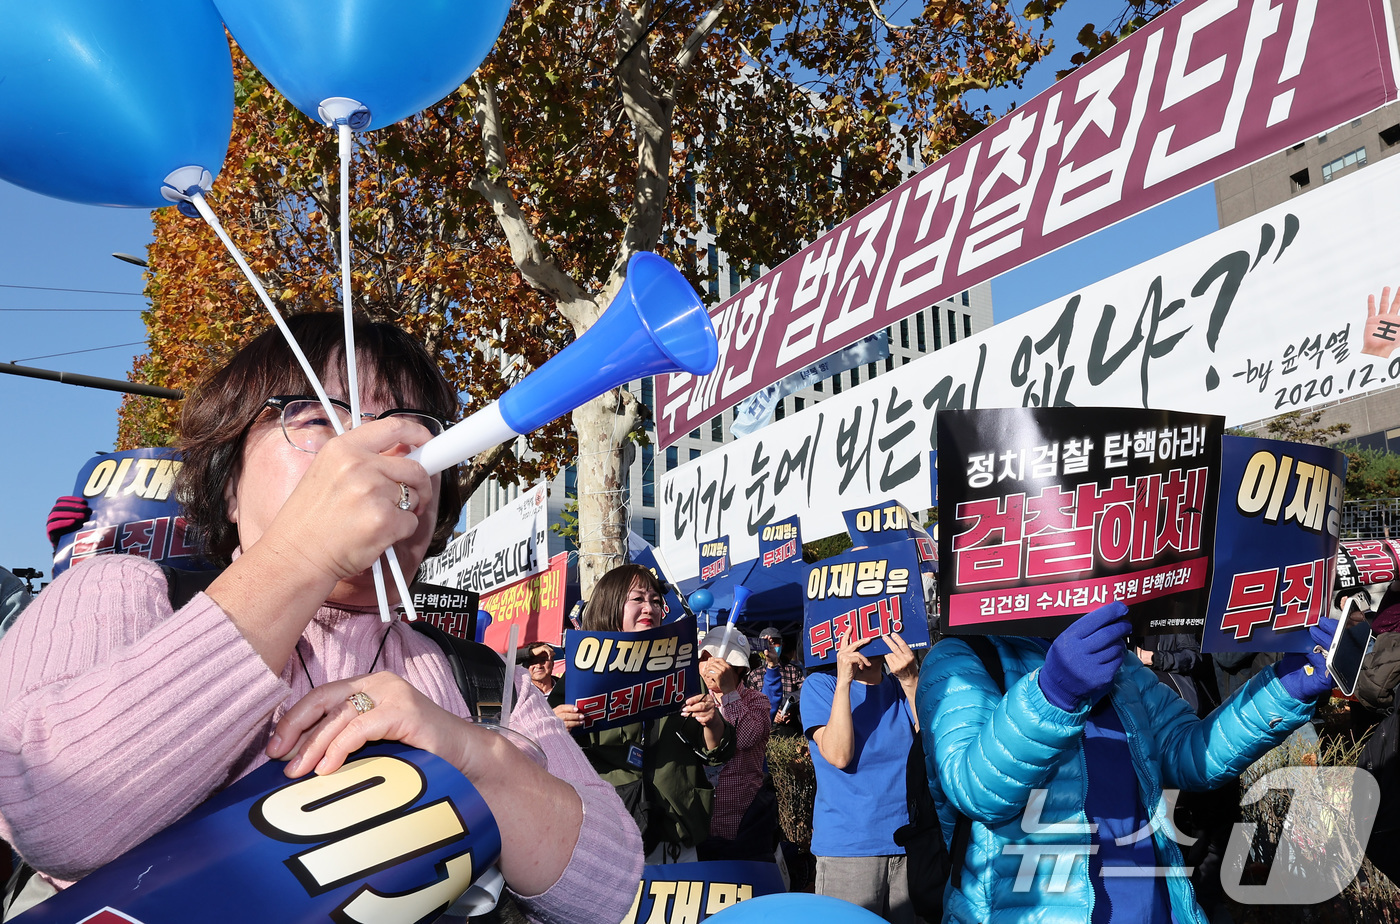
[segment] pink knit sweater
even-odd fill
[[[276,720],[311,689],[299,659],[291,658],[279,677],[274,675],[219,607],[202,593],[173,615],[160,568],[139,557],[101,556],[70,569],[43,592],[0,642],[0,833],[34,867],[61,885],[69,884],[162,830],[211,795],[267,761],[264,750]],[[523,670],[516,668],[514,682],[519,704],[513,725],[542,745],[552,774],[573,785],[583,802],[583,823],[573,855],[561,878],[541,896],[516,896],[533,919],[563,922],[619,922],[629,909],[642,873],[638,830],[612,787],[600,779]],[[368,672],[385,629],[377,614],[321,608],[298,644],[316,684]],[[444,708],[465,717],[465,704],[438,647],[400,621],[390,631],[377,666],[397,673]]]

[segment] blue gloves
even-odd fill
[[[1066,711],[1074,711],[1097,700],[1110,686],[1126,650],[1125,641],[1131,630],[1131,623],[1125,618],[1129,608],[1123,603],[1114,601],[1090,612],[1076,621],[1052,643],[1040,672],[1038,681],[1042,691],[1050,703]]]
[[[1333,682],[1326,669],[1326,651],[1336,630],[1337,622],[1331,618],[1321,617],[1318,624],[1310,628],[1309,633],[1315,644],[1323,648],[1323,652],[1310,652],[1306,654],[1292,653],[1286,655],[1278,664],[1276,669],[1281,683],[1289,694],[1300,701],[1306,702],[1314,700],[1332,690]]]

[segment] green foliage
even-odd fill
[[[1272,419],[1266,424],[1265,431],[1268,438],[1323,446],[1330,445],[1345,436],[1351,429],[1350,424],[1343,422],[1324,427],[1319,424],[1324,414],[1322,410],[1307,411],[1297,410],[1280,415]]]
[[[1343,448],[1348,458],[1346,497],[1350,500],[1359,500],[1400,497],[1400,455],[1366,448]]]
[[[1309,799],[1294,799],[1292,791],[1274,790],[1257,801],[1242,807],[1242,821],[1259,825],[1255,840],[1260,856],[1272,857],[1275,864],[1300,861],[1321,864],[1323,859],[1308,854],[1317,849],[1310,832],[1330,830],[1346,818],[1352,795],[1323,786]],[[1313,906],[1279,905],[1243,905],[1229,900],[1226,906],[1232,919],[1240,924],[1306,924],[1350,921],[1371,924],[1397,924],[1400,920],[1400,889],[1365,859],[1358,874],[1340,896]],[[1348,735],[1309,741],[1294,735],[1249,767],[1240,779],[1241,793],[1269,772],[1287,766],[1355,766],[1365,739],[1354,740]],[[1285,817],[1290,817],[1292,851],[1278,850]],[[1322,704],[1319,711],[1332,705]]]
[[[843,532],[832,536],[803,543],[803,560],[808,563],[814,563],[841,553],[852,548],[853,543],[848,533]]]
[[[767,760],[777,794],[779,823],[784,839],[805,849],[810,849],[816,787],[815,773],[805,738],[799,735],[773,735],[768,739]]]
[[[549,524],[551,531],[563,538],[574,547],[577,547],[579,539],[578,506],[577,497],[572,497],[560,512],[558,522]]]
[[[1105,27],[1101,28],[1092,23],[1086,23],[1075,37],[1083,49],[1071,56],[1072,68],[1058,72],[1058,77],[1064,77],[1076,67],[1085,64],[1150,22],[1163,12],[1173,7],[1178,0],[1124,0],[1123,5]]]

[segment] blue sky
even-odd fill
[[[112,251],[143,255],[152,233],[148,211],[83,206],[51,199],[0,182],[0,361],[23,360],[28,365],[124,380],[146,334],[138,311],[144,306],[142,270],[111,258]],[[50,552],[43,526],[53,499],[71,492],[78,468],[97,452],[113,449],[119,394],[0,373],[0,394],[9,431],[0,458],[0,483],[11,487],[0,494],[0,566],[50,569]],[[1207,234],[1218,227],[1213,192],[1209,185],[993,280],[994,318],[1003,320]],[[1060,15],[1061,47],[1038,68],[1024,89],[999,91],[990,98],[995,107],[1024,102],[1052,83],[1055,70],[1065,67],[1076,46],[1072,37],[1084,20],[1103,21],[1114,4],[1108,0],[1072,0]],[[87,289],[109,294],[53,291],[59,289]]]
[[[134,343],[138,345],[31,360],[22,364],[124,380],[135,356],[144,351],[145,329],[138,312],[144,307],[142,269],[110,257],[113,251],[143,255],[153,233],[149,211],[99,208],[52,199],[0,182],[0,361],[23,360],[58,353]],[[0,494],[0,566],[36,568],[48,574],[52,560],[43,525],[55,497],[71,493],[78,468],[98,451],[112,450],[116,435],[116,414],[121,394],[0,373],[0,394],[6,430],[0,461],[0,483],[9,487]],[[53,291],[59,288],[131,293],[136,296]]]

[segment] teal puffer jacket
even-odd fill
[[[1040,641],[1022,638],[992,638],[1005,672],[1006,696],[1001,694],[970,647],[951,637],[936,645],[923,662],[916,700],[930,784],[946,837],[950,838],[957,812],[973,820],[959,890],[945,894],[945,920],[968,924],[1089,922],[1094,901],[1085,855],[1091,840],[1084,811],[1087,778],[1081,740],[1088,707],[1069,713],[1047,702],[1036,680],[1045,655]],[[1162,789],[1203,790],[1222,785],[1308,720],[1314,706],[1292,698],[1277,680],[1272,666],[1257,674],[1239,693],[1205,720],[1197,719],[1180,698],[1129,652],[1115,679],[1109,696],[1127,735],[1140,799],[1153,818],[1153,841],[1160,868],[1182,867],[1182,855],[1172,836]],[[1166,879],[1174,919],[1181,924],[1206,924],[1187,877],[1170,875]],[[1027,874],[1018,879],[1026,850],[1019,845],[1048,845],[1032,872],[1032,856],[1025,857]],[[1036,789],[1045,791],[1038,819],[1025,811]],[[1053,847],[1081,845],[1086,849],[1058,861]]]

